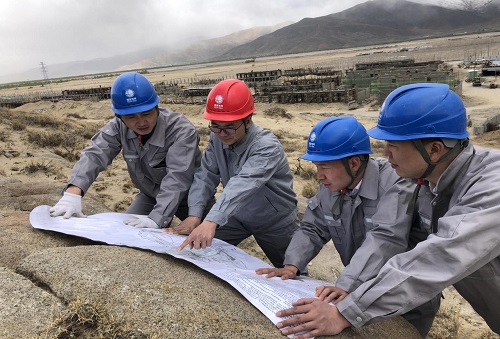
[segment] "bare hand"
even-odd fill
[[[294,316],[276,324],[284,335],[295,334],[294,338],[303,339],[326,335],[334,335],[339,334],[343,329],[352,326],[340,313],[336,307],[315,298],[305,298],[293,303],[294,307],[277,312],[276,315],[279,317]]]
[[[216,223],[209,221],[204,221],[197,227],[193,230],[187,238],[178,248],[179,251],[189,244],[190,249],[203,249],[211,246],[217,225]]]
[[[189,216],[181,222],[178,226],[169,228],[164,228],[163,231],[170,234],[178,234],[187,235],[191,233],[196,227],[200,225],[201,221],[201,218],[193,216]]]
[[[292,265],[286,265],[282,268],[260,268],[255,271],[258,275],[266,274],[266,278],[277,277],[281,277],[282,280],[292,279],[296,277],[298,270],[298,268]]]
[[[348,294],[349,293],[339,287],[331,286],[318,286],[316,289],[316,297],[320,300],[322,300],[328,303],[329,302],[333,301],[334,305],[335,304],[344,299]]]

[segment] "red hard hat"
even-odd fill
[[[234,121],[242,119],[253,113],[255,110],[253,97],[249,89],[243,81],[232,79],[220,81],[216,86],[214,86],[208,95],[206,103],[206,107],[203,115],[205,119],[209,120],[226,121]]]

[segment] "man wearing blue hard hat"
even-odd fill
[[[310,133],[307,151],[301,158],[313,162],[317,169],[317,179],[321,182],[317,194],[309,200],[300,227],[295,233],[285,254],[284,267],[271,269],[263,268],[255,271],[268,277],[279,276],[283,279],[293,278],[306,270],[307,265],[320,251],[327,242],[332,240],[343,264],[347,266],[346,273],[336,282],[336,286],[323,286],[317,289],[318,299],[326,302],[342,300],[347,293],[356,289],[359,285],[375,276],[385,262],[394,254],[406,251],[408,247],[408,234],[414,219],[393,207],[399,204],[407,205],[412,195],[414,184],[399,177],[386,159],[369,157],[372,152],[369,137],[364,127],[353,117],[337,117],[324,119],[314,127]],[[439,295],[433,300],[402,316],[415,326],[423,336],[427,335],[439,306]],[[368,233],[380,224],[388,225],[393,239],[381,248],[364,243]],[[360,253],[355,254],[362,245],[368,260],[356,260]]]
[[[49,210],[52,216],[62,215],[66,218],[73,216],[83,217],[81,199],[100,172],[106,169],[117,155],[122,151],[131,180],[140,191],[125,213],[140,215],[124,222],[134,227],[157,228],[168,227],[174,215],[182,219],[187,218],[187,195],[195,173],[201,161],[201,153],[198,146],[199,136],[195,128],[183,115],[157,106],[160,99],[153,86],[145,76],[135,72],[128,72],[117,77],[112,85],[111,92],[112,110],[116,117],[107,123],[92,139],[92,144],[82,152],[80,160],[75,164],[62,198]]]
[[[301,315],[283,321],[279,326],[301,325],[285,330],[286,334],[308,331],[298,338],[338,333],[348,326],[358,327],[399,315],[429,300],[452,284],[495,333],[500,334],[500,243],[498,223],[500,209],[500,151],[475,147],[468,139],[469,134],[466,129],[466,110],[460,97],[443,84],[422,83],[403,86],[393,91],[386,99],[382,107],[376,127],[367,132],[371,137],[387,141],[384,152],[392,166],[400,176],[417,180],[417,187],[408,206],[401,207],[407,214],[419,217],[421,232],[427,236],[412,249],[391,258],[381,269],[376,277],[364,283],[334,306],[324,307],[321,312],[322,318],[310,311],[313,300],[303,299],[295,303],[296,307],[279,312],[279,316]],[[384,233],[388,231],[382,227],[371,232],[381,248],[390,240]]]

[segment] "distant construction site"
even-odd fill
[[[344,103],[351,109],[367,102],[381,103],[390,92],[401,85],[420,82],[444,83],[449,85],[451,89],[461,94],[461,81],[457,73],[443,61],[415,62],[414,58],[395,61],[381,61],[358,63],[352,68],[340,70],[333,67],[305,67],[236,73],[233,77],[244,81],[253,92],[256,102],[291,104],[296,103],[324,103],[339,102]],[[155,88],[164,103],[193,104],[203,104],[211,88],[223,78],[197,79],[191,79],[173,80],[154,83]],[[0,97],[0,106],[14,108],[30,102],[45,100],[54,102],[64,100],[105,100],[110,99],[110,87],[100,87],[93,88],[77,89],[57,91],[32,92],[24,94]]]

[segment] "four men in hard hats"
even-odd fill
[[[365,158],[370,148],[359,144],[362,152],[348,151],[339,166],[348,174],[341,183],[330,179],[326,173],[333,168],[318,166],[318,177],[323,178],[323,187],[309,204],[305,222],[320,208],[326,209],[317,219],[324,221],[328,229],[315,234],[306,227],[299,229],[285,257],[285,252],[298,226],[296,198],[293,188],[293,180],[283,148],[275,136],[252,123],[253,98],[245,84],[238,80],[225,80],[216,85],[208,96],[204,117],[210,121],[211,137],[199,168],[198,136],[193,126],[181,115],[157,107],[159,99],[149,81],[137,73],[126,73],[117,78],[112,88],[112,108],[117,117],[100,130],[75,166],[62,198],[50,211],[51,215],[83,216],[80,199],[98,175],[122,149],[132,180],[141,191],[126,212],[145,216],[125,221],[130,225],[140,227],[168,227],[174,214],[184,221],[169,233],[190,234],[180,247],[203,248],[210,246],[214,236],[235,245],[252,234],[277,270],[261,271],[268,274],[289,277],[302,271],[327,238],[342,231],[342,227],[335,228],[347,206],[353,212],[352,206],[364,192],[359,175],[374,170],[384,173],[386,166]],[[493,184],[500,179],[500,151],[476,149],[467,138],[465,109],[462,101],[446,84],[416,84],[399,87],[387,97],[381,110],[377,127],[367,132],[371,137],[387,141],[384,153],[399,176],[416,180],[417,187],[412,198],[395,202],[392,207],[398,218],[418,220],[418,227],[412,229],[418,240],[405,251],[393,241],[392,223],[381,221],[367,233],[374,220],[361,220],[365,233],[350,229],[352,235],[345,244],[337,246],[345,264],[349,264],[343,274],[353,276],[372,271],[373,277],[346,295],[334,290],[328,292],[329,299],[342,296],[334,306],[317,299],[301,299],[290,309],[277,312],[279,317],[290,317],[277,324],[285,335],[298,334],[298,338],[338,333],[348,326],[358,327],[405,313],[433,299],[447,286],[453,285],[484,319],[493,331],[499,333],[500,303],[495,298],[500,295],[500,241],[496,219],[500,212],[500,189]],[[320,163],[321,141],[316,139],[323,127],[320,122],[318,133],[309,137],[308,159]],[[300,248],[308,242],[312,245],[308,257],[294,257],[294,248]],[[378,260],[363,247],[381,247],[386,258]],[[224,188],[213,208],[210,202],[220,181]],[[332,191],[339,191],[328,212],[325,203]],[[392,185],[398,180],[392,173],[383,184]],[[377,197],[388,189],[384,186],[372,190]],[[184,203],[189,189],[188,210]],[[356,248],[360,254],[351,259]]]

